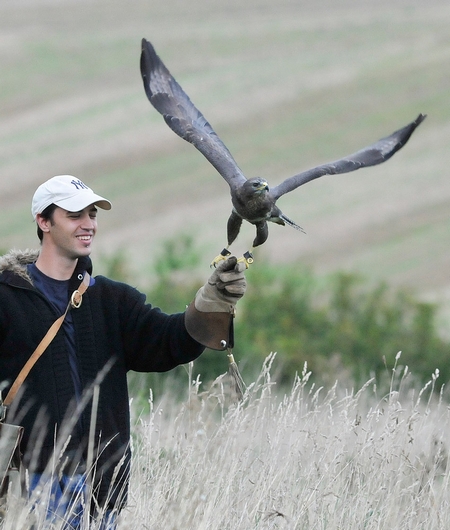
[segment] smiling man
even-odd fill
[[[38,236],[41,241],[42,249],[36,262],[36,268],[56,280],[66,280],[70,278],[74,269],[74,262],[80,257],[89,255],[91,251],[91,246],[97,231],[97,206],[106,210],[111,209],[111,202],[95,194],[81,181],[69,175],[53,177],[37,189],[32,202],[32,214],[36,221],[38,229]]]
[[[184,313],[169,315],[147,303],[144,295],[131,286],[100,276],[92,277],[91,251],[97,231],[97,209],[110,210],[111,203],[72,175],[53,177],[38,188],[33,197],[32,211],[41,245],[40,251],[12,251],[0,258],[0,382],[7,393],[19,373],[54,321],[64,313],[74,293],[82,282],[89,286],[82,297],[81,305],[75,304],[68,312],[58,333],[31,370],[9,410],[8,422],[22,424],[25,429],[21,447],[29,477],[29,494],[35,504],[35,513],[39,517],[39,507],[45,505],[46,512],[42,517],[56,521],[65,520],[68,528],[79,528],[84,517],[93,516],[101,520],[99,528],[114,529],[117,514],[125,504],[129,472],[130,450],[129,404],[126,371],[163,372],[195,359],[208,347],[219,350],[226,349],[231,338],[232,317],[236,303],[245,293],[244,264],[231,257],[217,268]],[[89,391],[106,366],[99,385],[98,401],[94,409]],[[88,447],[95,454],[94,471],[88,469]]]

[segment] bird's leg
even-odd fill
[[[254,260],[252,252],[248,251],[246,251],[243,255],[243,256],[236,261],[240,262],[244,262],[246,266],[247,270],[248,269],[250,265],[254,262]]]
[[[244,253],[242,257],[237,260],[241,262],[244,262],[247,268],[254,262],[253,253],[254,248],[262,244],[267,240],[268,236],[268,226],[265,220],[253,223],[256,227],[256,236],[253,242],[251,250]]]
[[[215,257],[210,266],[215,268],[219,262],[226,259],[230,256],[231,252],[228,250],[231,244],[234,242],[238,235],[243,221],[242,217],[233,209],[228,220],[227,225],[227,239],[228,245],[223,249],[219,255]]]
[[[220,261],[225,260],[232,254],[228,249],[229,248],[224,248],[219,255],[215,257],[213,261],[211,262],[210,267],[216,267]],[[237,262],[244,262],[248,270],[250,264],[254,261],[252,252],[246,251],[243,256],[238,259]]]
[[[216,256],[213,260],[210,265],[211,269],[213,267],[215,268],[218,264],[221,261],[226,260],[231,254],[232,253],[228,250],[228,246],[221,251],[219,255]]]

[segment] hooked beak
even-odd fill
[[[267,182],[266,181],[262,181],[260,185],[258,186],[257,190],[260,191],[264,190],[267,191],[269,190],[269,186]]]

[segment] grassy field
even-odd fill
[[[446,433],[449,427],[448,406],[429,397],[434,381],[422,389],[413,391],[407,373],[398,368],[393,374],[391,388],[385,393],[372,381],[356,392],[339,384],[328,391],[310,386],[306,369],[295,382],[291,392],[282,398],[272,384],[268,369],[250,391],[242,406],[231,407],[218,382],[211,392],[195,395],[195,389],[185,405],[172,407],[170,402],[162,402],[136,427],[137,440],[129,508],[123,515],[123,528],[183,528],[219,530],[280,529],[367,530],[394,529],[398,530],[445,529],[450,524],[448,446]]]
[[[257,254],[257,262],[307,262],[320,274],[338,268],[360,271],[367,276],[413,287],[420,293],[443,301],[450,297],[450,231],[447,224],[450,195],[448,140],[450,133],[449,75],[450,7],[446,1],[304,1],[198,2],[164,1],[4,0],[0,5],[0,171],[1,248],[35,246],[37,242],[29,213],[30,196],[40,182],[55,174],[68,173],[77,175],[114,201],[114,210],[100,216],[101,230],[96,249],[100,258],[121,249],[129,254],[139,284],[146,278],[145,267],[151,263],[162,241],[180,232],[194,234],[205,266],[201,274],[207,274],[207,264],[225,242],[225,224],[231,208],[227,185],[199,153],[172,133],[145,98],[138,67],[141,37],[150,39],[171,70],[231,150],[246,176],[262,175],[274,183],[301,170],[343,156],[395,130],[423,112],[429,116],[404,149],[385,165],[354,174],[320,179],[281,199],[282,210],[305,228],[306,235],[273,225],[269,241]],[[238,254],[247,249],[254,232],[248,225],[233,250]]]
[[[100,228],[95,255],[100,273],[103,258],[122,250],[129,257],[137,286],[151,282],[147,271],[163,241],[180,233],[191,233],[205,263],[199,275],[209,276],[209,262],[223,246],[230,203],[227,185],[196,150],[174,135],[146,99],[139,73],[140,39],[147,37],[190,96],[222,138],[247,176],[262,175],[273,184],[308,167],[346,155],[401,127],[422,112],[429,115],[405,148],[386,164],[349,175],[322,178],[281,199],[279,207],[305,229],[306,235],[274,225],[267,244],[257,252],[255,268],[266,262],[310,264],[320,275],[341,268],[415,289],[421,296],[450,304],[449,154],[450,122],[450,6],[447,0],[302,0],[198,1],[164,0],[0,0],[0,249],[38,246],[29,208],[33,191],[44,180],[56,174],[72,173],[112,200],[115,208],[99,215]],[[429,387],[420,395],[398,379],[389,392],[380,394],[373,382],[357,393],[339,386],[327,394],[308,387],[306,374],[283,400],[266,376],[249,395],[245,407],[229,408],[219,384],[203,396],[193,392],[186,404],[160,403],[135,426],[136,447],[130,503],[119,528],[272,529],[449,529],[448,407],[428,399]],[[245,227],[233,251],[243,253],[253,237],[253,228]],[[450,310],[443,314],[444,327],[450,323]],[[246,273],[251,290],[251,269]],[[8,528],[20,528],[14,520]]]
[[[199,385],[190,385],[188,398],[182,403],[172,401],[169,393],[155,403],[149,394],[150,414],[134,417],[133,441],[134,453],[129,501],[119,520],[119,530],[131,529],[260,530],[362,530],[447,530],[450,523],[450,512],[448,451],[449,409],[439,398],[440,379],[434,374],[426,386],[415,389],[412,375],[405,368],[395,367],[384,389],[372,380],[356,391],[339,383],[327,391],[310,384],[307,368],[293,382],[292,389],[282,396],[271,380],[270,367],[272,359],[268,358],[260,377],[239,404],[227,393],[227,376],[219,378],[208,392],[199,392]],[[13,530],[29,528],[29,506],[9,511],[4,528]],[[34,526],[35,530],[61,530],[61,523],[51,527],[42,522]]]

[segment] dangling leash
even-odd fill
[[[72,294],[69,302],[64,313],[53,323],[16,378],[3,402],[0,394],[0,521],[1,521],[5,511],[4,503],[1,499],[6,495],[9,481],[11,481],[11,473],[16,473],[21,479],[21,458],[19,446],[23,433],[23,427],[4,423],[6,416],[7,409],[11,404],[32,368],[48,347],[58,332],[68,312],[72,308],[80,308],[82,301],[82,296],[86,291],[90,283],[90,275],[86,272],[80,286]]]
[[[232,351],[234,346],[234,326],[235,310],[233,307],[232,313],[231,311],[232,317],[230,324],[229,337],[229,342],[227,346],[227,355],[229,362],[229,369],[228,371],[234,384],[234,389],[237,396],[239,400],[242,400],[245,393],[246,387],[245,383],[242,377],[237,364],[235,361]]]

